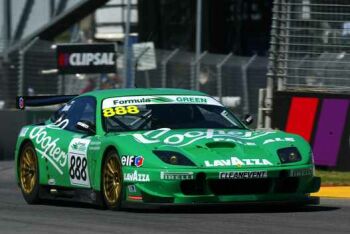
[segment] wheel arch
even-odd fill
[[[113,151],[117,152],[118,156],[120,157],[119,151],[115,145],[108,145],[103,151],[101,158],[101,160],[98,160],[97,163],[96,167],[95,180],[95,190],[101,191],[102,177],[101,175],[102,171],[103,163],[107,154],[111,151]]]

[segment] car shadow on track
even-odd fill
[[[241,205],[216,206],[212,206],[196,207],[177,207],[154,209],[149,210],[141,209],[128,209],[128,211],[132,211],[138,213],[198,213],[209,213],[207,214],[214,213],[285,213],[306,212],[318,212],[331,211],[340,209],[340,207],[330,206],[315,205],[303,206],[290,206],[282,205],[284,206],[257,205],[253,205],[239,206]]]
[[[140,213],[179,213],[177,214],[186,213],[200,213],[205,214],[218,213],[285,213],[308,212],[317,212],[332,211],[337,210],[342,208],[333,206],[315,205],[301,206],[276,205],[262,204],[260,205],[217,205],[195,206],[169,207],[147,208],[148,209],[142,208],[138,209],[132,208],[122,209],[122,211]],[[58,200],[45,200],[41,202],[41,205],[46,205],[60,207],[65,207],[85,209],[106,210],[98,206],[86,203],[74,202],[70,201]]]
[[[88,209],[105,210],[105,209],[96,205],[88,203],[79,202],[75,201],[71,201],[56,199],[47,200],[45,199],[46,200],[41,200],[39,204],[37,205],[51,206],[60,207],[75,208]]]

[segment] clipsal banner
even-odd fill
[[[57,68],[60,74],[92,73],[116,73],[116,45],[111,43],[98,43],[96,44],[65,44],[57,45]]]

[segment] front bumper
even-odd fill
[[[269,203],[278,202],[288,203],[299,202],[309,202],[310,198],[309,194],[318,191],[320,187],[320,178],[312,176],[312,173],[304,173],[302,172],[312,170],[312,166],[308,165],[304,167],[272,168],[261,168],[249,169],[249,171],[267,171],[267,177],[250,179],[219,179],[219,172],[231,172],[233,169],[220,170],[214,169],[188,169],[166,170],[137,168],[139,174],[144,173],[149,175],[150,180],[146,182],[134,181],[125,181],[124,184],[126,192],[126,204],[162,204],[167,206],[173,204],[177,205],[186,204],[220,204],[265,202]],[[164,173],[183,176],[164,177]],[[246,171],[242,169],[234,169],[234,171]],[[130,168],[130,174],[135,170],[134,168]]]
[[[276,207],[279,211],[283,206],[289,208],[291,207],[296,208],[299,206],[312,205],[316,205],[320,204],[320,198],[312,196],[306,196],[301,199],[295,200],[290,199],[282,200],[272,200],[250,201],[244,201],[213,203],[204,202],[182,203],[154,203],[136,202],[126,201],[122,202],[122,207],[129,209],[159,209],[166,208],[164,209],[171,208],[194,208],[192,207],[200,208],[204,208],[208,209],[212,208],[216,209],[227,208],[231,210],[239,210],[242,208],[265,208],[267,207],[272,209]]]

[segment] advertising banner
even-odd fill
[[[273,127],[300,135],[311,144],[316,165],[338,170],[343,170],[350,171],[350,95],[340,94],[318,93],[294,92],[276,92],[274,98],[273,117]]]
[[[56,53],[57,57],[57,68],[60,74],[92,73],[115,73],[117,68],[116,63],[116,45],[112,43],[99,43],[97,44],[63,44],[57,45]]]

